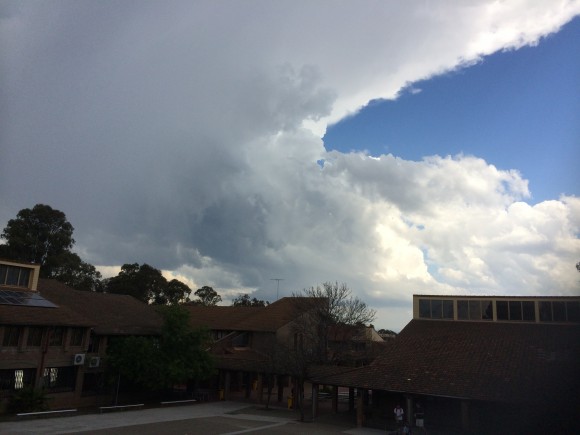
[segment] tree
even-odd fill
[[[75,253],[70,252],[60,257],[60,263],[51,269],[51,274],[49,277],[62,282],[77,290],[102,292],[104,289],[101,273],[97,271],[94,266],[85,262]]]
[[[357,297],[353,297],[351,291],[345,283],[338,284],[338,283],[325,282],[320,286],[304,289],[300,296],[303,296],[316,299],[320,302],[325,301],[324,303],[316,303],[316,309],[320,317],[327,322],[336,324],[353,325],[365,325],[373,322],[376,316],[376,311],[370,308],[361,300]]]
[[[161,299],[160,295],[164,294],[167,286],[167,280],[162,276],[161,271],[147,264],[138,265],[136,262],[132,264],[124,264],[121,268],[120,273],[115,277],[110,278],[106,284],[106,292],[110,293],[130,295],[143,302],[148,303],[153,303]]]
[[[176,305],[180,303],[185,303],[190,301],[189,297],[192,291],[191,288],[184,283],[176,279],[171,279],[173,280],[169,281],[165,290],[165,294],[155,303],[159,304],[163,304]]]
[[[357,297],[353,297],[351,291],[345,283],[340,284],[336,283],[326,282],[321,286],[311,287],[293,295],[296,299],[296,306],[298,315],[293,323],[294,339],[294,346],[287,348],[287,372],[295,377],[297,390],[295,399],[299,410],[301,421],[304,417],[303,403],[304,383],[307,377],[309,367],[315,364],[323,364],[328,363],[328,337],[330,328],[338,326],[362,326],[375,320],[376,312]]]
[[[398,336],[397,335],[397,333],[391,330],[385,329],[379,329],[377,332],[381,335],[386,335],[394,337]]]
[[[196,304],[207,306],[214,306],[221,302],[222,300],[221,296],[211,287],[207,286],[203,286],[203,287],[195,291],[195,295],[199,299],[192,301]]]
[[[210,342],[209,334],[204,329],[195,329],[191,326],[188,311],[179,305],[159,306],[158,311],[164,319],[161,335],[157,337],[123,337],[112,340],[107,350],[109,367],[113,373],[118,374],[136,384],[152,390],[158,390],[171,387],[177,384],[182,384],[194,379],[205,379],[214,373],[214,363],[207,349]]]
[[[31,209],[23,209],[17,215],[16,219],[9,220],[0,237],[6,240],[6,244],[2,246],[2,255],[18,261],[35,263],[41,265],[41,277],[51,277],[52,269],[59,266],[62,262],[62,257],[69,254],[74,242],[72,236],[74,228],[67,220],[64,213],[47,205],[37,204]]]
[[[232,306],[253,306],[264,307],[270,304],[268,301],[259,300],[256,298],[250,298],[249,294],[241,294],[232,300]]]
[[[6,244],[0,246],[0,257],[23,262],[32,262],[40,265],[40,277],[56,279],[78,290],[102,291],[103,284],[101,275],[94,266],[81,260],[79,256],[71,251],[74,241],[72,237],[73,228],[62,211],[56,210],[47,205],[37,204],[31,209],[23,209],[17,215],[16,219],[10,220],[0,237],[6,240]]]
[[[123,265],[119,274],[107,280],[104,286],[104,290],[109,293],[122,294],[130,295],[143,302],[156,305],[175,305],[184,302],[188,302],[191,289],[181,281],[174,279],[169,282],[162,275],[161,271],[147,264],[141,264],[134,263]]]

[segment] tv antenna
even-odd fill
[[[270,279],[277,282],[277,295],[276,300],[278,300],[279,290],[279,285],[280,281],[284,280],[285,279],[277,278],[272,278],[274,279]]]

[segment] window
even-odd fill
[[[566,317],[565,302],[557,301],[553,301],[552,304],[553,320],[557,322],[564,322],[566,321]]]
[[[27,346],[32,347],[37,347],[41,346],[43,333],[43,328],[41,327],[29,327],[28,330]]]
[[[46,389],[51,392],[57,392],[74,391],[75,385],[76,372],[74,366],[70,366],[66,367],[61,367],[45,368],[43,375],[43,384]]]
[[[87,351],[89,353],[99,353],[100,337],[95,335],[91,333],[89,341],[89,345]]]
[[[522,320],[521,302],[519,301],[510,301],[508,302],[509,308],[509,320]]]
[[[4,326],[4,334],[2,344],[5,347],[17,347],[19,343],[21,328],[16,326]]]
[[[533,301],[522,301],[522,310],[523,320],[526,321],[535,321],[536,317],[535,316],[535,305]]]
[[[84,334],[84,329],[82,328],[73,328],[71,329],[70,340],[70,346],[82,346],[83,342]]]
[[[63,344],[64,332],[64,328],[62,327],[56,327],[51,330],[50,337],[49,345],[52,346],[62,346]]]
[[[5,370],[0,370],[0,391],[13,391],[21,389],[27,386],[32,386],[34,381],[35,371],[37,369],[9,369]]]
[[[22,267],[12,266],[2,264],[0,267],[0,285],[13,286],[20,287],[24,287],[28,288],[31,274],[31,269]]]
[[[453,300],[429,299],[419,299],[419,318],[444,319],[454,319]]]
[[[419,317],[422,318],[430,318],[431,316],[430,300],[428,299],[420,299],[419,302]]]
[[[458,320],[493,320],[493,305],[491,300],[458,300],[457,304],[458,310]]]
[[[567,318],[569,322],[580,322],[580,301],[569,301],[571,302],[566,302],[567,314]]]
[[[539,301],[540,321],[545,322],[580,322],[580,301]]]
[[[509,316],[508,305],[507,301],[497,301],[496,303],[497,315],[497,319],[500,320],[509,320]]]
[[[497,315],[497,320],[523,321],[535,321],[535,306],[533,301],[496,301]]]

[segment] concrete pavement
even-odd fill
[[[28,420],[0,422],[0,433],[6,435],[37,435],[70,434],[151,435],[162,434],[166,435],[181,434],[227,435],[252,433],[277,434],[321,434],[384,435],[386,431],[364,428],[357,428],[351,423],[339,417],[333,419],[326,416],[324,421],[308,422],[298,422],[295,413],[282,408],[269,410],[246,403],[226,401],[219,401],[177,406],[105,413],[86,414],[64,417],[38,418]]]

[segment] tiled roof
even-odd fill
[[[13,305],[6,305],[0,304],[0,324],[9,325],[52,326],[71,326],[88,327],[93,326],[93,322],[81,315],[75,312],[66,306],[50,307],[40,307]]]
[[[163,321],[153,308],[127,295],[108,294],[75,290],[56,280],[40,279],[38,286],[38,291],[41,296],[57,305],[57,307],[34,307],[10,305],[0,305],[0,320],[2,324],[21,325],[93,327],[97,334],[108,335],[124,334],[141,335],[158,334]]]
[[[304,298],[287,297],[279,300],[265,307],[208,306],[196,305],[185,305],[191,315],[191,321],[194,326],[204,326],[212,330],[274,332],[294,319],[301,314],[300,307],[304,302]]]
[[[509,402],[519,402],[539,396],[548,397],[562,389],[578,383],[578,370],[580,366],[580,325],[566,325],[484,322],[472,322],[412,320],[396,338],[386,343],[384,353],[369,366],[341,374],[316,377],[319,382],[337,385],[450,397]]]
[[[203,326],[213,330],[223,330],[227,331],[234,330],[238,330],[238,326],[248,318],[256,315],[266,308],[262,307],[245,307],[223,306],[208,306],[188,304],[183,306],[190,312],[190,321],[193,326],[199,327]]]
[[[72,312],[84,319],[83,325],[88,325],[94,327],[95,333],[103,335],[143,335],[158,334],[161,328],[162,320],[153,307],[143,303],[131,296],[75,290],[55,280],[40,279],[38,287],[39,293],[45,298],[59,306],[56,316],[59,321],[62,312]]]

